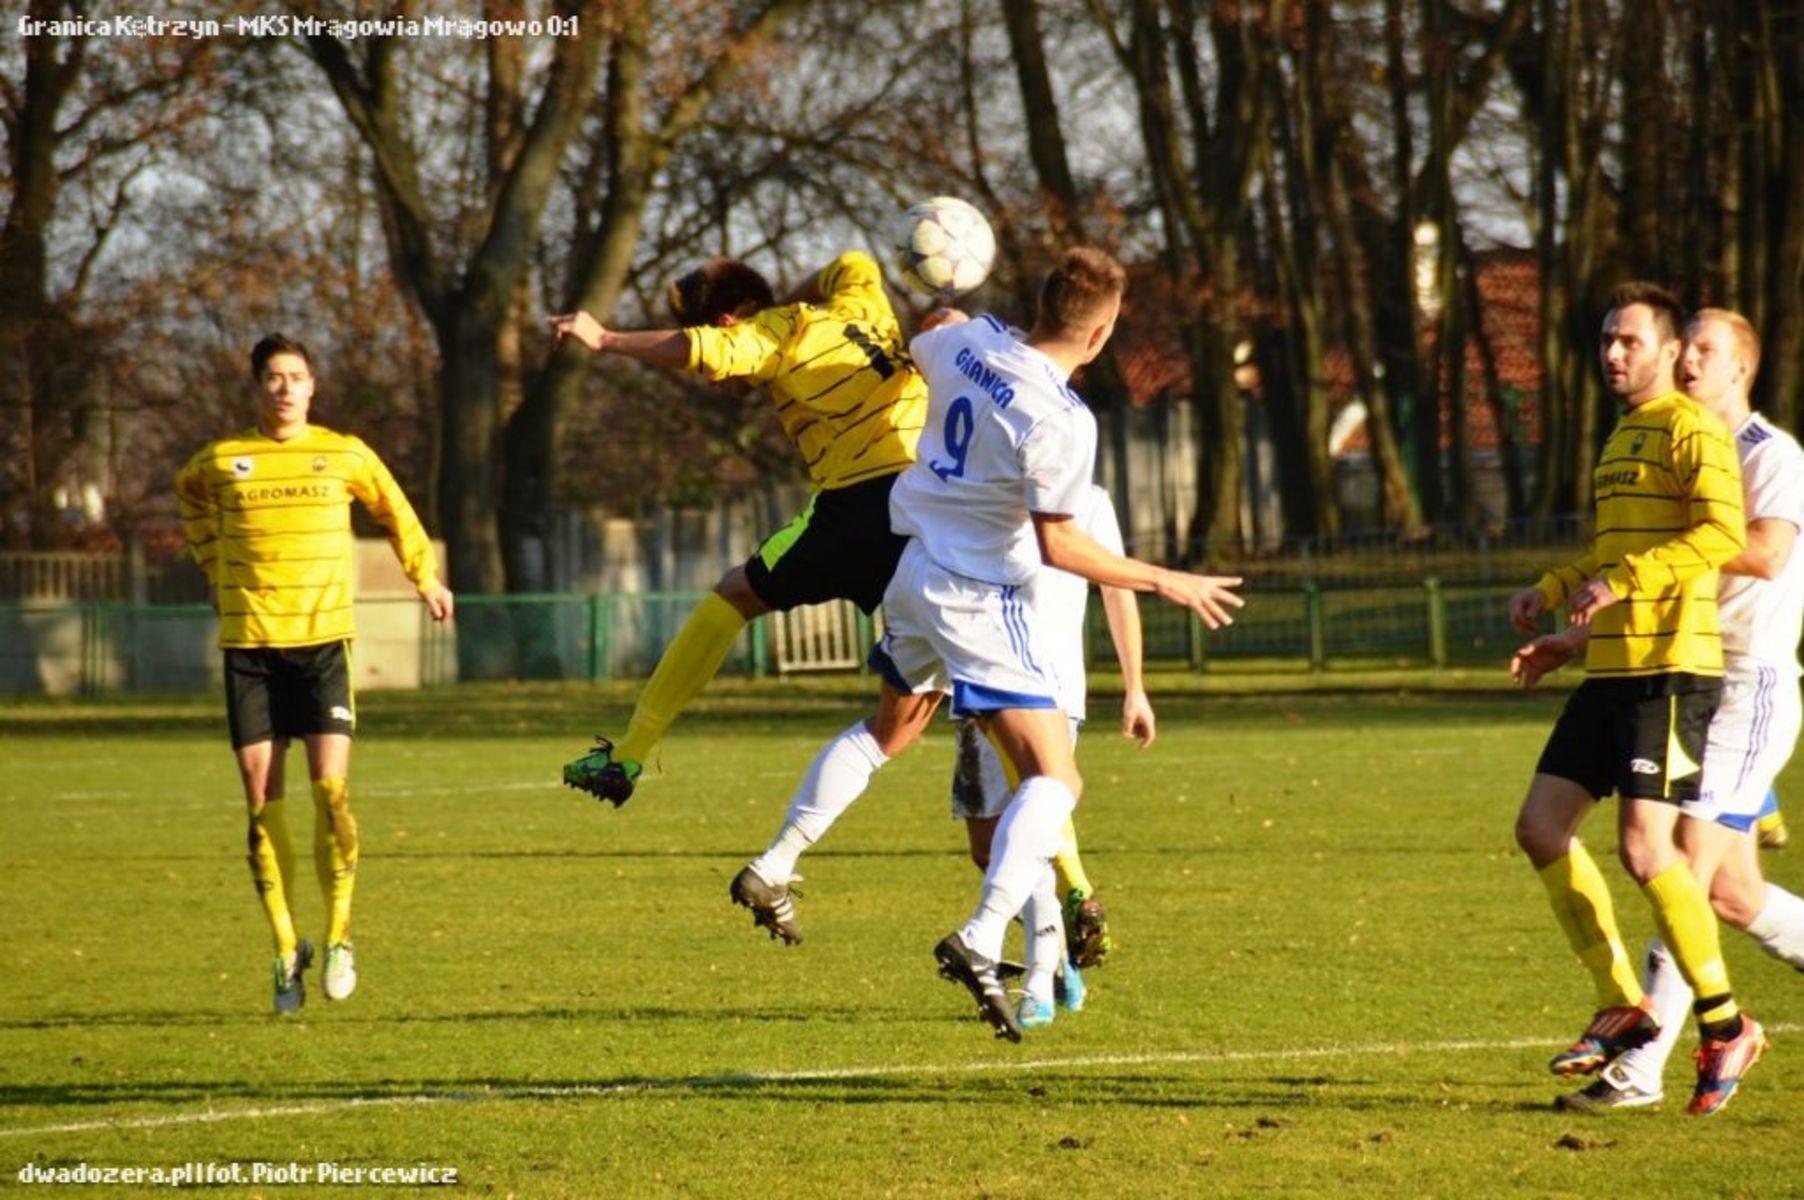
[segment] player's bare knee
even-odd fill
[[[1518,815],[1514,829],[1515,840],[1537,869],[1547,866],[1567,852],[1570,838],[1564,829],[1552,828],[1527,806]]]
[[[1765,886],[1763,881],[1757,889],[1751,889],[1736,881],[1725,881],[1720,874],[1713,882],[1709,897],[1713,911],[1720,920],[1738,929],[1746,929],[1759,914],[1765,899]]]
[[[913,744],[924,730],[938,707],[938,697],[929,695],[903,696],[893,694],[887,688],[876,712],[866,721],[866,728],[886,757],[893,758]]]
[[[1622,837],[1618,847],[1618,859],[1624,869],[1638,885],[1645,886],[1671,866],[1677,857],[1676,849],[1670,846],[1662,847],[1635,835],[1631,832]]]
[[[743,566],[737,565],[728,570],[715,585],[714,591],[749,621],[771,611],[752,588]]]

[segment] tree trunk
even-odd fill
[[[497,325],[492,321],[461,314],[437,330],[441,360],[438,388],[442,415],[442,471],[436,486],[453,591],[478,593],[499,592],[504,578],[495,519],[495,436],[498,418],[497,403],[500,393]]]

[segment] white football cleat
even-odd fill
[[[323,989],[328,1000],[341,1001],[351,996],[357,986],[357,975],[353,948],[350,942],[339,942],[328,945],[322,975]]]

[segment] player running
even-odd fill
[[[409,502],[379,457],[360,439],[308,423],[315,381],[306,347],[277,334],[261,339],[250,355],[260,417],[258,427],[205,445],[180,471],[176,484],[188,547],[212,586],[222,647],[229,727],[248,809],[248,864],[275,942],[274,1005],[277,1013],[294,1013],[305,1003],[304,973],[314,956],[311,942],[297,935],[289,900],[296,873],[284,815],[284,759],[291,739],[302,738],[306,747],[315,813],[313,851],[316,873],[328,911],[322,984],[328,1000],[348,999],[358,982],[349,923],[359,851],[358,827],[349,804],[348,767],[355,720],[349,665],[353,625],[353,541],[348,505],[356,499],[387,529],[400,562],[435,621],[452,617],[454,597],[439,581],[434,551]]]
[[[1768,954],[1804,971],[1804,900],[1762,878],[1756,847],[1757,818],[1776,803],[1770,785],[1793,751],[1804,715],[1799,700],[1797,648],[1804,631],[1804,557],[1793,553],[1804,518],[1804,452],[1793,438],[1750,409],[1748,393],[1758,367],[1759,343],[1744,317],[1724,310],[1704,309],[1691,317],[1679,377],[1687,392],[1733,431],[1742,472],[1748,547],[1724,567],[1718,597],[1725,665],[1723,699],[1709,726],[1699,797],[1681,806],[1678,840],[1721,920],[1748,932]],[[1662,1101],[1662,1074],[1693,996],[1665,946],[1657,938],[1649,950],[1645,988],[1659,1019],[1660,1035],[1604,1067],[1589,1087],[1558,1099],[1558,1107],[1577,1110],[1635,1109]],[[1512,670],[1526,687],[1569,659],[1584,645],[1584,626],[1538,639],[1518,652]],[[1748,1060],[1736,1067],[1709,1070],[1712,1086],[1693,1111],[1720,1111],[1763,1046],[1747,1041]]]
[[[1617,791],[1621,861],[1649,899],[1662,937],[1699,1000],[1694,1007],[1702,1040],[1692,1113],[1714,1112],[1728,1097],[1765,1040],[1760,1023],[1742,1014],[1734,1001],[1710,903],[1676,842],[1680,805],[1698,798],[1706,732],[1722,691],[1723,658],[1717,611],[1718,569],[1741,553],[1745,542],[1739,463],[1723,424],[1674,388],[1682,314],[1675,299],[1652,284],[1618,287],[1602,327],[1600,354],[1606,382],[1625,408],[1594,469],[1597,532],[1591,553],[1511,597],[1508,608],[1515,627],[1532,634],[1540,612],[1562,604],[1575,624],[1591,626],[1586,679],[1572,695],[1553,729],[1517,819],[1516,837],[1546,886],[1557,919],[1596,984],[1599,1011],[1581,1038],[1549,1063],[1557,1076],[1589,1075],[1660,1034],[1659,1016],[1642,988],[1617,930],[1607,884],[1575,833],[1598,799]]]
[[[717,671],[744,626],[765,613],[848,598],[868,614],[878,605],[904,543],[889,530],[888,499],[897,474],[913,460],[926,405],[925,385],[907,357],[896,316],[883,290],[880,269],[868,255],[851,251],[834,260],[809,284],[779,306],[766,279],[736,259],[715,259],[671,284],[668,300],[681,329],[625,332],[604,328],[587,311],[547,318],[559,339],[572,336],[594,352],[620,353],[647,363],[688,371],[725,386],[766,385],[784,430],[801,453],[816,489],[803,513],[764,541],[752,558],[728,571],[685,621],[642,689],[618,746],[607,737],[563,768],[563,783],[619,806],[630,798],[651,749]],[[906,730],[880,725],[872,730],[873,745],[891,754],[914,735]]]
[[[1078,1012],[1085,1004],[1088,990],[1082,971],[1100,963],[1112,946],[1103,909],[1095,897],[1079,856],[1074,823],[1067,818],[1051,868],[1037,883],[1020,915],[1026,938],[1023,996],[1016,1014],[1023,1030],[1051,1025],[1059,1007]],[[957,751],[951,791],[953,816],[965,819],[972,859],[980,870],[988,867],[996,823],[1020,780],[983,730],[981,717],[957,718]],[[1033,577],[1034,607],[1049,634],[1045,651],[1060,662],[1054,673],[1061,683],[1060,707],[1067,715],[1074,748],[1086,715],[1085,631],[1089,584],[1081,577],[1049,567]],[[1156,720],[1143,683],[1143,639],[1137,600],[1131,589],[1101,588],[1103,605],[1125,685],[1120,731],[1145,749],[1156,737]],[[1074,525],[1112,553],[1125,554],[1124,541],[1108,492],[1093,484],[1072,517]]]

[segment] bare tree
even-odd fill
[[[49,546],[59,534],[53,495],[67,467],[101,417],[96,389],[103,330],[85,317],[86,299],[111,240],[132,209],[134,183],[183,127],[203,111],[199,99],[212,78],[215,47],[205,39],[146,38],[98,52],[102,42],[47,31],[19,38],[12,52],[23,60],[21,73],[0,72],[0,116],[6,135],[5,221],[0,227],[0,410],[20,433],[9,459],[21,469],[29,538],[33,546]],[[22,19],[42,23],[74,21],[82,10],[66,0],[31,0]]]

